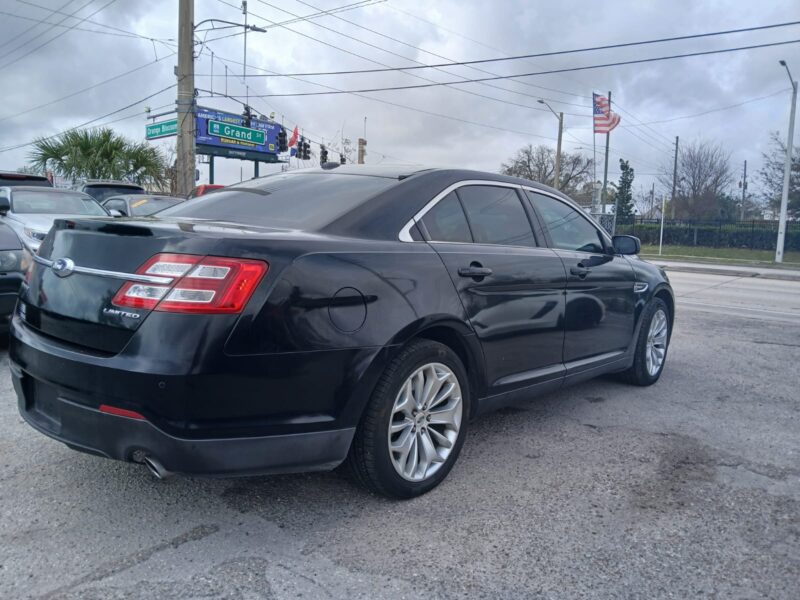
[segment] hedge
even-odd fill
[[[668,245],[744,248],[764,250],[775,250],[777,235],[777,222],[751,222],[712,224],[664,224],[663,244]],[[660,224],[648,223],[617,223],[617,234],[635,235],[646,245],[659,244]],[[785,250],[800,251],[800,223],[789,223],[785,241]]]

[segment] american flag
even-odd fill
[[[594,133],[607,134],[619,124],[620,120],[620,116],[610,110],[610,104],[608,99],[604,96],[593,93],[593,107]]]

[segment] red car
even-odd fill
[[[195,187],[193,191],[189,193],[188,198],[189,199],[196,197],[201,196],[215,190],[223,188],[225,186],[218,184],[202,184],[196,187]]]

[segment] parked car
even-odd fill
[[[52,184],[48,178],[44,176],[13,172],[0,172],[0,187],[9,187],[22,185],[27,186],[53,187]]]
[[[37,255],[11,326],[10,365],[22,417],[37,430],[74,448],[110,458],[144,463],[155,474],[236,475],[331,469],[345,461],[356,479],[374,491],[395,497],[419,496],[443,481],[457,459],[472,417],[537,394],[612,372],[643,387],[657,382],[663,370],[674,317],[675,299],[664,271],[636,257],[640,247],[636,237],[610,236],[564,194],[528,180],[466,170],[421,170],[346,166],[280,173],[238,184],[165,210],[153,219],[59,219]]]
[[[185,201],[185,199],[181,197],[161,195],[154,195],[142,194],[140,195],[127,195],[111,196],[101,203],[113,216],[128,216],[132,217],[141,216],[149,216],[160,211]]]
[[[31,256],[23,247],[15,232],[5,224],[0,223],[0,332],[7,333],[10,318],[15,306],[20,286],[23,280],[24,274],[30,264]]]
[[[216,184],[202,184],[195,187],[189,194],[187,198],[190,199],[196,197],[201,196],[215,190],[221,189],[225,187],[224,185]]]
[[[15,232],[22,244],[33,252],[36,252],[56,219],[62,217],[91,216],[109,216],[108,211],[97,203],[92,197],[77,191],[40,187],[18,186],[13,188],[0,186],[0,221],[8,226]]]
[[[96,200],[101,203],[107,198],[111,196],[127,194],[145,194],[146,190],[142,186],[135,184],[120,181],[102,180],[88,180],[78,185],[75,190],[88,194]]]

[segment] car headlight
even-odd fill
[[[32,229],[28,228],[24,228],[24,232],[26,236],[30,237],[32,239],[39,241],[43,241],[48,233],[46,232],[39,231]]]
[[[23,249],[24,250],[14,250],[0,251],[0,272],[26,272],[31,263],[32,259],[31,255],[27,250]]]

